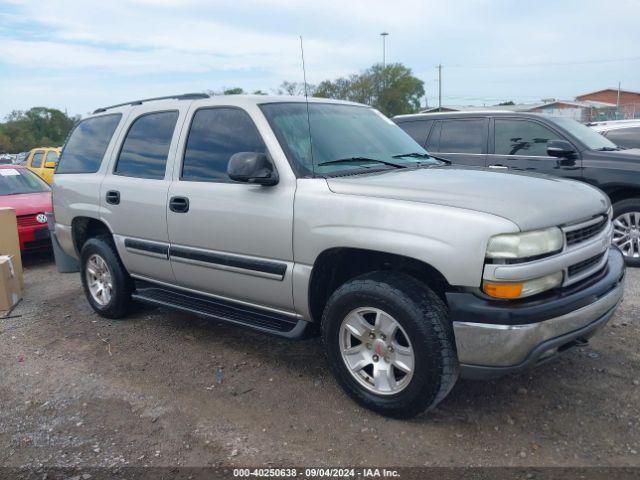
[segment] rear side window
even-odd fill
[[[410,121],[398,123],[399,128],[400,127],[416,141],[420,146],[424,147],[430,130],[434,120],[420,120],[418,121]]]
[[[154,179],[163,179],[165,175],[166,164],[170,146],[178,116],[177,110],[145,114],[139,117],[131,124],[121,149],[114,173],[125,176]]]
[[[110,114],[81,121],[74,129],[67,141],[57,167],[56,174],[63,173],[94,173],[98,171],[108,145],[121,118],[121,114]]]
[[[485,119],[467,119],[463,120],[444,120],[441,122],[441,128],[439,140],[435,151],[449,153],[465,153],[478,154],[485,153],[486,140],[487,136],[487,124]]]
[[[243,152],[251,152],[266,153],[266,148],[253,122],[247,113],[235,108],[209,108],[196,111],[191,124],[183,161],[181,179],[191,181],[231,182],[227,174],[227,167],[230,157],[236,153]]]
[[[618,146],[625,148],[640,148],[640,127],[630,128],[618,129],[612,130],[606,133],[606,137],[608,138]]]
[[[546,127],[535,122],[524,120],[500,119],[495,119],[495,153],[502,155],[546,156],[547,156],[547,145],[548,141],[559,137],[558,135]]]
[[[44,153],[40,151],[35,153],[32,159],[31,166],[34,168],[39,168],[42,166]]]

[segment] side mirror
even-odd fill
[[[251,183],[267,186],[272,186],[278,183],[278,176],[274,169],[272,164],[265,154],[253,152],[240,152],[231,156],[227,169],[227,173],[232,180],[240,182]]]
[[[47,161],[49,162],[45,162],[44,166],[46,167],[44,168],[52,168],[52,169],[56,167],[57,163],[58,162],[52,161]]]
[[[570,157],[576,153],[575,149],[572,144],[565,140],[550,140],[547,145],[547,155],[552,157],[561,158],[566,158]]]

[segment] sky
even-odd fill
[[[442,64],[442,104],[447,105],[490,105],[503,101],[534,102],[544,98],[572,99],[577,95],[622,84],[623,89],[640,91],[640,0],[579,1],[559,0],[451,0],[447,2],[427,0],[266,0],[262,1],[176,0],[0,0],[0,119],[12,111],[44,106],[65,110],[71,115],[84,115],[98,107],[139,98],[238,87],[251,91],[259,89],[273,94],[282,81],[302,81],[299,35],[303,36],[308,82],[313,83],[359,72],[382,60],[382,32],[386,31],[386,61],[403,63],[425,82],[426,100],[431,107],[438,102],[437,65]]]

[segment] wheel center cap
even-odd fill
[[[387,343],[380,339],[376,341],[374,345],[374,349],[375,353],[379,356],[383,356],[386,352],[387,349],[386,344]]]

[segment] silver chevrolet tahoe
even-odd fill
[[[256,96],[214,96],[189,94],[138,101],[99,109],[76,125],[68,139],[56,170],[53,190],[56,246],[79,261],[82,282],[89,304],[106,318],[123,318],[133,300],[172,308],[285,337],[298,339],[306,332],[321,332],[330,368],[343,389],[360,404],[388,416],[410,417],[438,404],[459,378],[491,378],[533,366],[585,341],[612,316],[623,294],[624,264],[621,253],[612,245],[611,204],[601,191],[580,182],[450,165],[428,154],[398,127],[372,107],[323,99]]]

